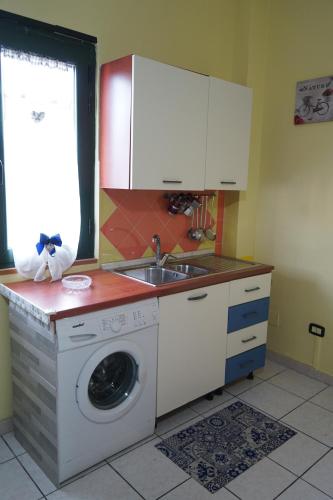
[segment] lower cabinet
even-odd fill
[[[246,376],[254,370],[264,366],[265,363],[266,345],[264,344],[256,348],[251,349],[242,353],[227,359],[226,364],[225,383],[227,384],[233,381]]]
[[[229,297],[229,282],[188,291],[159,298],[160,319],[158,347],[157,411],[157,416],[163,415],[225,384],[225,371],[228,303]]]
[[[264,366],[265,362],[270,290],[271,274],[264,274],[266,275],[255,276],[233,281],[230,286],[228,316],[227,355],[225,374],[225,384],[230,383],[238,379],[248,375],[256,369]]]
[[[171,411],[226,384],[248,375],[265,364],[266,344],[271,274],[264,274],[166,296],[159,299],[160,320],[158,346],[157,413],[158,417]]]

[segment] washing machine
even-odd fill
[[[57,398],[58,450],[59,478],[60,483],[69,477],[150,435],[154,432],[156,413],[158,307],[157,298],[71,318],[66,318],[57,322],[56,332],[58,343],[57,376],[58,383]]]

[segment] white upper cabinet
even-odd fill
[[[231,189],[246,189],[249,148],[251,108],[251,89],[134,55],[131,55],[103,65],[101,71],[100,118],[100,142],[101,188],[133,189],[182,190],[194,191],[206,189],[218,190]]]
[[[208,125],[205,187],[204,188],[218,190],[245,190],[247,186],[249,151],[251,119],[252,95],[252,89],[211,77],[210,78],[208,114]]]
[[[206,147],[208,91],[209,81],[208,77],[141,57],[134,56],[133,87],[132,97],[131,164],[131,189],[175,189],[198,190],[204,188],[204,175]]]

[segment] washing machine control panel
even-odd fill
[[[155,310],[150,307],[146,308],[144,304],[139,303],[135,309],[133,306],[126,311],[118,311],[112,312],[112,310],[108,311],[108,316],[102,319],[101,324],[102,329],[104,332],[125,333],[146,327],[156,323],[158,318]]]
[[[79,316],[62,319],[56,322],[56,329],[58,349],[60,351],[105,340],[117,336],[143,329],[158,324],[159,318],[158,303],[157,299],[148,299],[143,301],[107,309],[97,312],[84,314]]]

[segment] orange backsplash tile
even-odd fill
[[[209,203],[206,218],[206,226],[210,225],[218,235],[215,241],[193,241],[188,238],[187,233],[192,224],[192,217],[188,217],[182,214],[170,215],[167,210],[168,204],[164,191],[123,190],[103,189],[104,193],[109,197],[112,203],[112,209],[101,228],[102,233],[110,246],[107,253],[111,256],[111,260],[117,260],[121,259],[128,260],[153,255],[155,248],[152,242],[152,234],[159,233],[161,240],[162,252],[176,253],[208,248],[220,254],[222,250],[222,239],[224,199],[223,192],[216,192]],[[196,227],[196,215],[193,221]],[[202,219],[204,220],[204,211]]]

